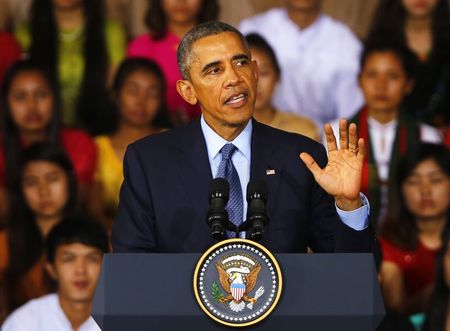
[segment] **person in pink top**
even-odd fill
[[[177,63],[177,49],[182,37],[192,28],[199,23],[217,19],[219,8],[217,0],[188,0],[184,1],[172,0],[150,0],[149,10],[146,17],[146,24],[151,32],[142,35],[131,41],[128,47],[127,54],[128,57],[144,57],[152,60],[158,63],[165,74],[167,87],[166,92],[166,100],[173,124],[178,125],[185,123],[201,114],[198,106],[192,106],[185,102],[176,91],[176,81],[182,79]]]

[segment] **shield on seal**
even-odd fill
[[[231,293],[233,297],[237,302],[241,301],[241,299],[245,292],[245,285],[241,283],[232,283],[230,286]]]

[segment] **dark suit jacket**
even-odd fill
[[[113,252],[202,252],[215,242],[211,237],[209,227],[206,223],[206,215],[208,208],[208,191],[212,177],[205,140],[201,128],[199,119],[188,126],[145,138],[129,146],[124,159],[124,182],[121,190],[119,210],[113,226],[112,235]],[[342,252],[371,251],[372,241],[370,230],[356,231],[343,224],[337,214],[333,198],[327,194],[318,186],[310,172],[299,158],[299,154],[304,151],[310,153],[322,168],[326,163],[326,153],[323,146],[303,136],[289,133],[268,127],[253,120],[251,168],[250,179],[265,179],[268,189],[267,208],[270,220],[261,243],[274,252],[306,252],[307,246],[311,247],[314,252]],[[276,170],[274,175],[265,174],[268,169]]]

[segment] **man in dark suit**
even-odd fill
[[[177,89],[181,96],[191,104],[199,103],[202,110],[202,118],[184,127],[142,139],[128,147],[124,163],[124,181],[121,192],[119,210],[112,230],[112,243],[114,252],[201,252],[214,243],[205,219],[208,208],[208,188],[213,177],[217,176],[223,161],[222,148],[231,142],[237,149],[232,154],[232,170],[238,173],[243,198],[248,179],[264,179],[268,187],[267,209],[270,220],[261,243],[275,252],[305,252],[308,246],[316,252],[372,251],[372,238],[368,225],[369,204],[359,192],[362,166],[365,150],[363,141],[357,139],[356,126],[352,123],[348,128],[345,120],[340,123],[340,150],[336,146],[336,142],[330,126],[325,127],[329,153],[328,161],[323,146],[305,137],[271,128],[252,120],[257,85],[257,65],[251,58],[243,36],[234,28],[224,23],[212,22],[197,26],[187,34],[179,46],[178,63],[184,79],[178,82]],[[246,202],[241,200],[241,215],[245,219]]]

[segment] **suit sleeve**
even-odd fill
[[[151,252],[155,250],[156,245],[154,231],[154,216],[151,192],[148,183],[147,175],[144,171],[138,152],[131,144],[127,150],[124,159],[124,180],[121,187],[119,208],[112,228],[112,244],[113,252]]]
[[[373,246],[374,237],[370,226],[364,230],[358,231],[351,228],[342,222],[337,213],[333,196],[328,195],[314,180],[312,188],[310,206],[310,223],[309,244],[314,252],[373,252]],[[327,159],[325,150],[322,145],[313,157],[322,169],[327,163]]]

